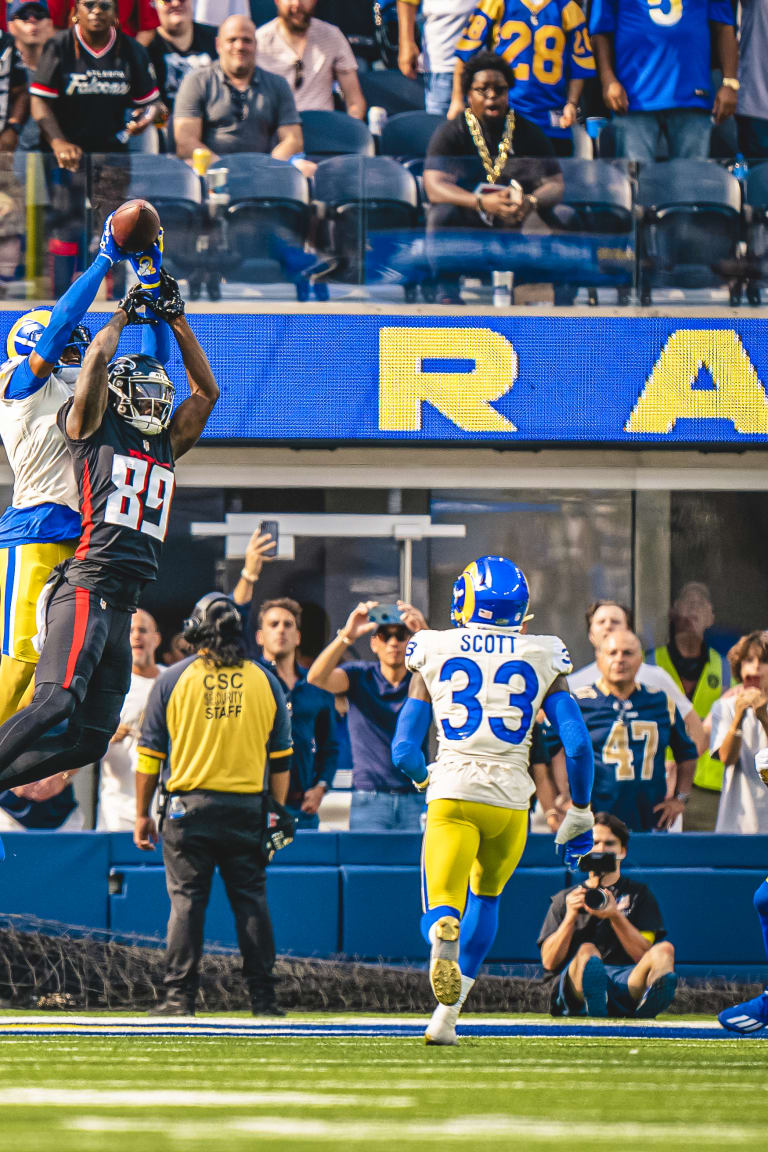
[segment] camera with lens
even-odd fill
[[[578,866],[580,871],[601,876],[615,871],[617,864],[615,852],[594,852],[594,851],[580,857]],[[609,900],[608,892],[600,886],[593,888],[584,887],[584,903],[592,911],[600,911],[607,907]]]

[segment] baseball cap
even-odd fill
[[[50,16],[47,0],[11,0],[7,7],[7,20],[18,19],[23,12],[28,9],[34,10],[47,17]]]

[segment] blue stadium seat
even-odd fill
[[[699,288],[723,285],[723,278],[714,269],[719,261],[735,258],[741,234],[741,191],[739,183],[727,169],[714,161],[700,160],[671,160],[663,163],[642,165],[640,169],[636,201],[642,212],[642,223],[638,237],[641,304],[650,304],[652,287]]]
[[[157,209],[163,222],[165,240],[164,261],[171,274],[187,276],[197,267],[199,260],[196,241],[205,228],[205,214],[202,202],[202,191],[200,179],[186,163],[174,155],[155,155],[143,153],[135,153],[130,155],[130,179],[127,198],[145,198],[151,201]]]
[[[379,143],[379,154],[395,157],[404,160],[411,158],[424,158],[429,142],[435,130],[444,123],[443,117],[421,110],[403,112],[389,118],[384,126]]]
[[[375,156],[374,140],[366,123],[343,112],[314,110],[301,112],[301,123],[304,141],[304,150],[308,158],[317,161],[330,157],[346,155]]]
[[[349,283],[365,283],[378,279],[408,283],[416,279],[413,250],[419,221],[418,189],[414,177],[392,158],[344,156],[328,159],[319,164],[313,183],[314,198],[317,217],[316,246],[325,263],[309,273]]]
[[[306,177],[292,165],[262,154],[238,153],[223,157],[215,166],[228,169],[227,186],[230,202],[226,209],[227,245],[221,244],[213,255],[218,267],[241,281],[263,283],[281,280],[298,283],[302,269],[310,261],[304,251],[310,219],[309,189]]]

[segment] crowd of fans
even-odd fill
[[[755,753],[768,746],[768,632],[754,631],[738,639],[724,658],[706,639],[715,621],[711,598],[705,584],[690,582],[681,588],[671,608],[668,643],[644,653],[628,608],[612,600],[595,601],[586,612],[587,630],[597,658],[568,677],[592,739],[595,767],[592,808],[611,814],[633,831],[713,831],[737,834],[768,834],[768,792],[755,766]],[[408,638],[429,624],[418,609],[399,601],[401,623],[375,622],[368,617],[374,601],[357,604],[329,644],[319,653],[302,650],[301,605],[287,596],[260,601],[253,593],[271,549],[271,537],[254,533],[233,596],[243,616],[247,652],[277,677],[291,707],[294,754],[287,805],[299,828],[337,827],[347,819],[338,788],[352,782],[348,822],[352,831],[421,831],[425,809],[423,797],[392,763],[391,747],[398,714],[407,696],[411,675],[404,662]],[[130,832],[134,827],[137,747],[145,704],[156,678],[191,651],[180,633],[173,636],[165,649],[155,621],[147,611],[137,612],[131,625],[132,680],[117,730],[97,773],[96,828]],[[84,823],[69,773],[0,794],[0,828],[78,829]],[[570,803],[564,755],[558,737],[541,713],[534,728],[529,766],[536,788],[531,814],[531,830],[556,832]],[[320,807],[330,792],[329,824]]]

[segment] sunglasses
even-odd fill
[[[381,629],[376,632],[377,636],[386,643],[393,639],[399,642],[404,642],[408,635],[408,630],[403,627],[397,627],[388,629]]]
[[[509,90],[507,85],[487,85],[482,87],[478,86],[472,86],[470,90],[476,93],[491,97],[501,95],[505,93]]]
[[[294,67],[295,71],[293,88],[296,90],[300,89],[303,83],[304,77],[304,69],[303,60],[297,58]]]
[[[113,0],[80,0],[81,5],[88,11],[98,10],[103,12],[107,12],[114,9],[114,5]]]
[[[42,21],[49,18],[48,12],[40,8],[35,8],[28,10],[24,10],[15,18],[22,22],[33,21],[35,22]]]

